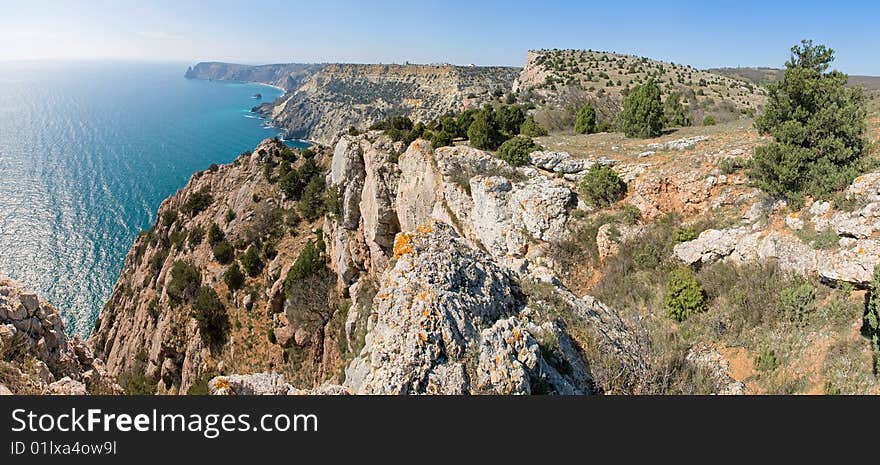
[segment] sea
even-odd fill
[[[0,62],[0,272],[31,288],[61,311],[70,334],[88,335],[101,308],[106,303],[137,233],[152,226],[160,202],[183,186],[194,172],[208,168],[213,163],[228,163],[263,140],[281,133],[249,110],[260,102],[273,101],[282,94],[280,89],[258,84],[185,79],[186,63],[85,62]]]

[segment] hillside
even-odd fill
[[[268,117],[280,128],[284,130],[285,137],[306,139],[329,145],[351,126],[362,128],[393,115],[408,114],[414,121],[429,121],[447,113],[478,106],[494,97],[494,93],[508,91],[520,69],[501,67],[469,67],[446,65],[289,64],[254,66],[220,63],[200,63],[186,71],[189,78],[259,82],[277,86],[286,90],[286,94],[274,102],[261,104],[256,110]]]
[[[525,66],[513,89],[519,91],[523,100],[536,102],[540,109],[536,117],[539,123],[550,129],[561,129],[572,124],[576,110],[586,102],[592,103],[603,119],[611,119],[621,110],[624,96],[631,88],[653,78],[661,88],[664,97],[677,92],[689,108],[696,122],[701,122],[704,116],[711,115],[718,121],[727,121],[738,118],[745,113],[750,114],[762,110],[766,95],[763,88],[737,79],[683,65],[658,61],[646,58],[607,52],[576,50],[538,50],[528,52]]]

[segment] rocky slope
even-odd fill
[[[279,187],[278,170],[271,169],[282,164],[296,168],[307,163],[318,168],[327,161],[320,149],[313,155],[296,154],[276,140],[267,139],[252,152],[246,152],[232,163],[196,173],[185,187],[161,204],[156,225],[139,236],[130,252],[110,300],[101,313],[89,342],[106,360],[108,370],[115,375],[144,374],[147,390],[162,393],[187,393],[193,385],[204,385],[208,378],[228,370],[281,370],[286,356],[272,341],[269,335],[279,318],[285,318],[269,301],[283,299],[283,284],[287,272],[307,242],[321,235],[313,223],[302,217],[298,201],[286,196]],[[205,337],[193,315],[203,293],[209,308],[217,307],[213,340]],[[298,344],[309,347],[310,360],[321,360],[324,340],[320,334],[297,335]],[[233,268],[240,271],[238,284],[231,284],[226,275]],[[320,370],[313,366],[316,377]]]
[[[278,127],[283,129],[286,138],[306,138],[329,146],[351,126],[364,128],[391,115],[408,115],[415,121],[429,121],[447,113],[478,105],[490,98],[495,90],[508,91],[520,69],[501,67],[467,67],[447,65],[294,64],[253,66],[219,63],[200,63],[187,70],[186,76],[190,78],[245,81],[265,83],[283,88],[287,93],[275,102],[261,105],[256,109],[271,119]]]
[[[65,326],[60,314],[53,306],[16,282],[0,274],[0,395],[9,394],[121,394],[123,390],[106,371],[103,362],[94,356],[90,348],[77,336],[71,339],[65,332]]]
[[[326,197],[333,206],[316,222],[289,220],[289,212],[298,210],[304,201],[285,197],[277,172],[286,159],[295,170],[306,157],[269,139],[231,164],[195,174],[186,187],[162,203],[156,226],[138,238],[89,342],[107,362],[108,371],[129,381],[133,372],[143,372],[148,392],[287,393],[423,394],[456,393],[537,393],[586,394],[605,390],[590,368],[594,353],[613,361],[616,368],[639,380],[647,369],[641,337],[612,310],[591,297],[577,297],[556,279],[546,249],[562,237],[578,199],[563,176],[532,167],[513,169],[488,153],[465,146],[433,149],[423,140],[404,147],[375,131],[361,136],[343,136],[331,153],[319,148],[313,159],[326,170]],[[226,335],[216,344],[211,344],[197,318],[202,296],[214,292],[229,320]],[[258,252],[266,266],[246,276],[242,287],[234,290],[224,278],[232,266],[245,265],[250,246],[271,243],[276,255]],[[224,263],[207,239],[190,240],[194,231],[210,231],[215,224],[234,248],[232,261]],[[301,263],[314,247],[325,266],[303,275]],[[208,194],[201,209],[192,210],[193,199]]]

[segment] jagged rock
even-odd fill
[[[422,226],[415,231],[400,233],[395,242],[396,265],[383,276],[382,285],[374,302],[377,319],[367,336],[367,343],[359,356],[347,369],[345,385],[357,393],[380,394],[462,394],[484,389],[505,392],[529,392],[523,383],[530,385],[539,382],[541,370],[528,372],[527,382],[517,384],[506,378],[485,376],[473,379],[467,371],[468,365],[511,355],[509,347],[488,342],[484,338],[496,338],[498,331],[512,330],[511,323],[495,323],[521,312],[524,303],[522,294],[509,272],[499,266],[487,255],[473,248],[448,225],[435,221]],[[567,388],[559,384],[552,387],[568,393],[575,382],[568,382]],[[540,357],[538,349],[534,346],[533,356]]]
[[[733,252],[740,238],[749,231],[745,228],[739,228],[735,229],[721,230],[709,229],[702,232],[697,239],[690,241],[677,244],[674,248],[674,253],[679,259],[688,264],[702,263],[709,263],[728,256]]]
[[[13,395],[12,391],[9,388],[2,384],[0,384],[0,396],[4,396]]]
[[[530,164],[543,170],[561,174],[566,176],[575,175],[583,175],[596,163],[611,165],[616,164],[615,160],[610,159],[603,157],[597,160],[581,159],[575,159],[568,152],[545,151],[534,151],[529,156]],[[575,176],[571,179],[579,179],[579,176]]]
[[[832,206],[830,202],[826,201],[817,201],[812,204],[809,211],[813,217],[826,215],[831,210]]]
[[[55,395],[86,395],[88,392],[84,383],[74,380],[69,377],[65,377],[47,386],[49,393]]]
[[[693,137],[677,139],[663,143],[656,143],[647,145],[648,150],[665,151],[673,151],[671,150],[681,151],[688,150],[694,147],[698,143],[709,139],[707,136],[693,136]]]
[[[531,242],[549,242],[562,238],[568,219],[568,211],[576,206],[575,196],[566,186],[560,185],[533,169],[516,172],[502,161],[485,152],[467,147],[444,147],[434,151],[426,142],[416,141],[400,158],[401,179],[396,196],[400,226],[405,230],[413,230],[423,223],[436,219],[455,226],[460,233],[474,242],[485,245],[494,257],[520,259],[526,257]]]
[[[785,221],[786,225],[791,229],[797,231],[803,229],[805,224],[803,220],[798,213],[791,213],[785,217]]]
[[[819,278],[826,282],[834,283],[841,282],[847,282],[861,288],[866,288],[870,286],[874,269],[880,262],[880,245],[874,240],[859,240],[851,242],[848,247],[844,247],[836,253],[827,253],[823,254],[817,265]]]
[[[221,376],[211,379],[208,384],[210,395],[282,395],[286,394],[294,388],[286,382],[281,374],[273,373],[256,373],[257,374]]]
[[[477,388],[499,394],[528,394],[547,391],[565,395],[582,394],[582,390],[574,386],[568,381],[554,368],[544,360],[537,342],[514,316],[507,319],[499,319],[493,326],[482,331],[477,380]]]
[[[846,190],[846,196],[864,202],[876,202],[880,201],[880,172],[872,172],[856,177],[852,184]]]
[[[16,345],[35,360],[31,363],[16,371],[21,382],[12,384],[27,384],[35,391],[62,394],[77,394],[96,393],[81,382],[97,367],[103,367],[102,361],[93,356],[91,351],[79,337],[68,338],[59,312],[50,304],[18,283],[0,273],[0,348]],[[115,380],[108,376],[105,384],[115,385]],[[120,388],[113,393],[122,392]]]

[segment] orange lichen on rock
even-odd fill
[[[393,249],[393,255],[395,259],[407,254],[413,252],[412,237],[409,233],[404,232],[397,235],[394,242]]]
[[[417,232],[421,235],[425,235],[434,232],[434,230],[431,224],[425,224],[417,227]]]
[[[231,387],[226,377],[220,377],[216,380],[215,385],[215,390],[219,391],[224,390],[232,388]]]

